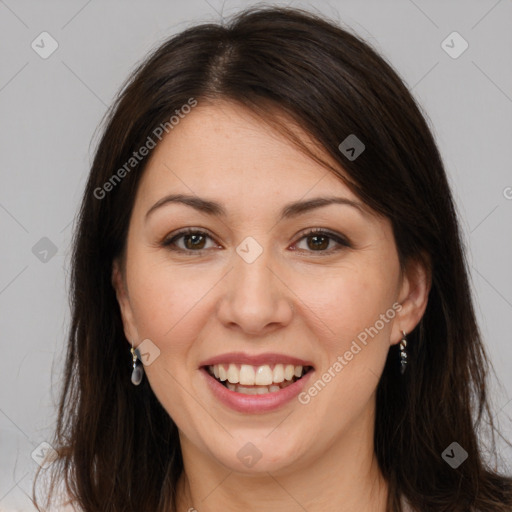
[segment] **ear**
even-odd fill
[[[127,290],[126,283],[121,267],[120,260],[114,259],[112,266],[112,274],[111,281],[116,293],[117,300],[120,308],[124,331],[126,337],[130,344],[135,343],[138,339],[138,335],[130,302]]]
[[[424,254],[422,256],[409,262],[403,274],[399,292],[398,301],[402,307],[397,313],[393,325],[390,343],[394,344],[398,343],[403,336],[402,330],[408,334],[417,326],[423,316],[427,306],[432,281],[431,270],[431,264],[429,256]]]

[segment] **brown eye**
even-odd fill
[[[212,240],[212,237],[207,233],[203,231],[188,228],[179,232],[170,238],[163,241],[161,245],[175,251],[190,252],[199,252],[207,249],[206,244],[208,239]],[[183,245],[177,243],[183,239]],[[212,245],[216,248],[216,243]]]
[[[203,249],[204,247],[205,237],[202,235],[194,234],[190,234],[192,235],[183,235],[184,244],[187,249]]]
[[[306,239],[312,243],[308,243],[308,247],[314,250],[321,249],[319,250],[325,249],[329,246],[330,238],[326,236],[322,235],[309,235]]]
[[[339,250],[343,247],[351,247],[350,243],[343,237],[334,233],[319,229],[313,229],[303,235],[300,240],[306,240],[306,249],[298,248],[309,252],[331,253]],[[330,246],[331,242],[334,242],[334,246]]]

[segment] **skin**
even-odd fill
[[[345,205],[331,204],[280,222],[277,215],[288,202],[333,195],[361,202],[337,177],[314,161],[244,108],[229,102],[200,103],[155,147],[138,189],[129,227],[125,261],[114,261],[112,277],[129,346],[149,339],[160,349],[160,355],[144,369],[152,390],[179,428],[185,470],[179,484],[179,510],[218,511],[261,510],[286,511],[384,511],[388,489],[375,460],[373,441],[376,387],[390,346],[399,342],[402,330],[410,333],[425,312],[431,282],[422,264],[412,262],[402,275],[389,219]],[[206,358],[236,350],[250,353],[277,352],[313,361],[317,380],[348,349],[356,336],[374,323],[397,302],[402,308],[306,406],[295,399],[273,412],[243,415],[224,406],[210,392],[198,367]],[[221,203],[228,212],[225,218],[208,215],[183,204],[168,204],[157,209],[145,220],[146,212],[161,198],[172,193],[192,194]],[[178,253],[160,243],[185,227],[207,229],[214,236],[196,241],[182,237],[174,243],[186,252]],[[262,246],[263,253],[250,265],[236,253],[236,247],[249,235]],[[348,238],[352,247],[345,247],[329,237],[318,242],[302,235],[309,228],[321,228]],[[255,465],[246,468],[236,454],[249,441],[263,454]],[[306,134],[295,127],[302,140],[311,143]]]

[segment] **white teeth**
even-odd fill
[[[276,383],[280,383],[284,381],[284,368],[282,364],[278,364],[274,367],[273,376],[273,382]]]
[[[227,373],[227,378],[229,382],[235,384],[239,382],[239,371],[235,364],[230,364]]]
[[[258,385],[267,386],[272,384],[273,373],[269,366],[265,365],[266,366],[260,366],[256,371],[254,384]]]
[[[286,365],[280,364],[276,364],[273,369],[268,365],[255,366],[244,364],[240,365],[232,363],[226,364],[209,365],[210,373],[214,375],[217,379],[223,382],[227,380],[229,384],[234,385],[239,384],[243,386],[270,386],[283,383],[292,383],[293,379],[302,377],[304,367],[300,365],[295,366],[291,364]]]
[[[243,385],[254,385],[255,381],[255,371],[253,367],[249,365],[242,364],[241,367],[239,374],[239,383]]]
[[[244,394],[251,395],[255,395],[259,394],[259,388],[253,387],[255,388],[247,388],[237,387],[238,392]]]
[[[217,367],[219,376],[218,378],[222,381],[226,381],[227,380],[227,376],[226,371],[222,365],[214,365],[214,370],[216,366]]]
[[[250,395],[257,395],[262,394],[273,393],[279,391],[284,388],[292,384],[292,381],[285,381],[281,386],[277,385],[263,386],[253,386],[247,387],[245,386],[232,384],[228,382],[226,384],[229,390],[234,391],[238,393]]]
[[[284,372],[284,376],[286,380],[292,380],[294,373],[295,370],[293,365],[286,365]]]

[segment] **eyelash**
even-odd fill
[[[299,238],[298,242],[313,235],[326,237],[338,243],[339,247],[333,249],[316,251],[299,249],[298,252],[308,252],[313,254],[317,253],[321,253],[329,255],[335,252],[341,251],[343,247],[348,248],[353,247],[348,240],[342,236],[320,228],[313,228],[302,234],[301,238]],[[209,249],[192,250],[173,247],[176,241],[184,236],[193,234],[198,235],[205,236],[213,240],[213,238],[208,232],[201,229],[187,228],[179,231],[170,238],[165,239],[161,244],[161,246],[175,252],[188,253],[194,253],[201,254],[206,251]]]

